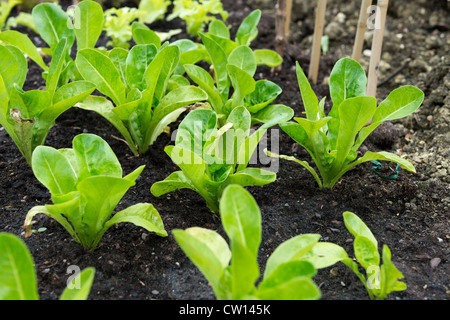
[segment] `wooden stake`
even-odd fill
[[[360,62],[362,50],[364,42],[364,36],[367,29],[367,26],[369,14],[368,10],[372,3],[372,0],[362,0],[359,18],[353,51],[352,55],[352,59],[356,60],[356,61]]]
[[[292,20],[291,16],[292,10],[293,0],[286,0],[286,14],[285,29],[285,33],[286,39],[289,39],[290,30],[291,18]]]
[[[367,95],[372,96],[376,98],[377,84],[378,72],[381,55],[382,45],[384,33],[386,17],[389,0],[378,0],[377,5],[377,11],[380,11],[376,13],[375,28],[372,45],[371,55],[368,76]]]
[[[318,0],[318,4],[317,4],[315,24],[314,31],[314,35],[311,54],[311,59],[309,69],[309,78],[312,80],[313,84],[317,84],[317,79],[318,75],[320,58],[321,54],[321,39],[322,39],[325,22],[325,17],[327,1],[325,0]]]
[[[276,27],[275,49],[278,54],[282,57],[284,57],[285,46],[286,38],[285,28],[286,24],[286,0],[278,0],[277,6],[275,27]],[[281,65],[272,69],[273,72],[277,73],[281,71],[283,65]]]

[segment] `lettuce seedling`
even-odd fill
[[[75,62],[77,68],[84,79],[89,79],[104,96],[91,96],[76,105],[80,108],[97,112],[109,121],[123,136],[135,155],[145,153],[149,147],[170,123],[176,120],[191,104],[207,100],[207,94],[198,87],[192,86],[184,81],[181,85],[170,91],[169,82],[174,81],[173,73],[178,64],[180,53],[178,46],[165,44],[158,49],[155,44],[140,44],[135,46],[129,51],[119,48],[115,48],[106,54],[95,49],[83,49],[78,52]]]
[[[163,19],[169,5],[171,5],[171,1],[165,0],[141,0],[138,7],[139,13],[139,22],[147,24],[151,24],[156,21]]]
[[[317,242],[312,248],[302,259],[310,262],[318,269],[328,267],[338,262],[342,262],[352,270],[358,277],[364,285],[371,299],[384,300],[392,291],[403,291],[407,288],[406,284],[397,280],[403,278],[403,274],[393,265],[391,258],[391,251],[387,245],[383,245],[381,257],[383,263],[380,267],[380,255],[378,249],[378,243],[372,232],[362,220],[353,213],[348,211],[343,214],[345,225],[349,231],[355,238],[353,247],[357,262],[350,258],[344,249],[338,245],[327,242]],[[364,269],[367,279],[364,276],[359,270],[359,265]]]
[[[203,32],[206,24],[216,20],[216,16],[220,15],[224,22],[228,16],[228,12],[224,10],[220,0],[174,0],[173,3],[174,7],[171,13],[167,18],[168,22],[176,18],[180,18],[186,22],[187,30],[188,33],[194,36],[198,36],[199,32]]]
[[[208,94],[208,101],[219,115],[219,121],[223,124],[227,117],[233,109],[239,106],[244,106],[252,113],[252,123],[254,124],[268,121],[273,114],[282,114],[286,117],[286,121],[290,120],[294,114],[292,109],[286,106],[272,103],[281,93],[282,89],[274,83],[266,79],[256,81],[254,77],[258,65],[265,64],[275,66],[282,62],[282,57],[271,59],[276,53],[270,50],[252,50],[249,46],[251,42],[257,35],[257,25],[261,14],[259,10],[255,10],[243,21],[238,30],[235,41],[231,40],[228,29],[223,22],[218,20],[211,24],[208,33],[199,33],[204,47],[186,51],[183,58],[183,67],[190,79],[194,82]],[[214,72],[213,76],[206,70],[195,64],[200,60],[205,60],[210,63]]]
[[[33,259],[25,243],[17,236],[13,234],[2,232],[0,235],[0,300],[39,300],[36,273]],[[94,267],[89,267],[81,271],[81,272],[72,280],[80,286],[66,287],[60,297],[60,300],[87,300],[94,279],[95,271]]]
[[[215,213],[219,211],[219,201],[223,191],[228,184],[235,184],[243,186],[256,185],[266,185],[276,180],[276,174],[267,170],[251,167],[247,167],[250,159],[261,138],[272,123],[268,123],[262,126],[250,135],[251,118],[250,113],[243,106],[233,109],[224,126],[219,126],[217,114],[213,110],[207,109],[198,109],[190,112],[179,125],[174,146],[166,146],[165,151],[174,162],[180,167],[181,171],[172,172],[165,180],[154,183],[151,188],[152,194],[158,197],[174,190],[185,188],[194,190],[204,198],[209,209]]]
[[[5,1],[1,1],[0,4],[0,31],[2,31],[5,26],[7,20],[11,11],[16,5],[21,3],[21,1],[19,0],[9,0]]]
[[[41,213],[49,216],[58,222],[66,229],[76,242],[82,245],[84,249],[91,251],[95,249],[102,236],[112,225],[122,222],[130,222],[160,236],[167,236],[160,216],[152,204],[140,203],[129,207],[112,215],[113,211],[128,189],[135,185],[135,181],[145,167],[143,165],[125,177],[122,177],[122,168],[116,156],[108,144],[98,136],[91,134],[80,134],[73,139],[73,148],[57,150],[51,147],[40,146],[33,152],[32,167],[35,176],[51,193],[53,205],[35,206],[27,214],[24,225],[26,232],[25,237],[29,237],[31,233],[32,220],[35,215]]]
[[[198,227],[194,227],[184,230],[174,229],[173,234],[181,248],[189,258],[200,270],[211,285],[217,299],[224,300],[256,299],[271,300],[306,300],[319,299],[321,295],[320,290],[312,279],[316,273],[316,269],[310,262],[302,261],[297,258],[310,249],[319,239],[321,235],[308,234],[295,237],[290,240],[290,246],[284,246],[280,252],[277,247],[274,253],[270,256],[262,279],[256,288],[255,283],[260,275],[258,263],[258,253],[261,240],[261,212],[254,198],[243,187],[236,185],[229,185],[224,191],[220,204],[220,212],[222,224],[230,242],[230,247],[224,238],[214,231]]]
[[[414,86],[404,86],[392,91],[384,101],[377,107],[377,100],[373,97],[365,96],[367,79],[364,70],[357,62],[349,58],[343,58],[337,62],[331,73],[330,80],[330,94],[333,105],[327,116],[324,110],[324,98],[319,102],[299,64],[296,65],[297,76],[305,110],[306,118],[294,117],[295,122],[288,122],[280,124],[281,129],[308,151],[316,166],[322,179],[308,163],[288,156],[281,156],[267,152],[272,156],[294,161],[305,167],[315,178],[320,188],[332,188],[341,177],[352,168],[364,162],[378,160],[383,160],[395,162],[408,171],[415,172],[414,166],[406,160],[392,153],[367,151],[363,156],[357,159],[357,151],[368,136],[383,122],[402,118],[412,113],[418,109],[424,98],[423,92]],[[371,119],[371,124],[367,125]]]
[[[31,42],[27,36],[15,31],[7,31],[0,34],[2,41],[13,43],[24,40],[18,47],[8,44],[0,46],[0,55],[2,63],[0,65],[0,122],[17,146],[29,165],[31,165],[32,152],[36,147],[44,144],[48,133],[60,115],[75,104],[88,96],[96,89],[93,83],[83,80],[67,83],[62,79],[64,70],[67,65],[66,56],[71,46],[64,37],[53,49],[53,54],[50,66],[46,72],[46,85],[45,90],[37,90],[23,91],[22,87],[26,78],[28,67],[24,53],[43,64],[42,60],[38,58],[37,48]]]

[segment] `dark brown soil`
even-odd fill
[[[92,265],[97,270],[89,300],[211,300],[215,299],[211,288],[203,276],[184,254],[175,241],[171,229],[198,226],[224,233],[219,219],[212,215],[199,195],[189,190],[179,190],[158,198],[151,195],[150,188],[154,182],[162,180],[177,168],[163,151],[165,146],[172,143],[169,135],[161,135],[146,155],[134,157],[124,143],[115,138],[120,135],[106,120],[94,113],[72,108],[60,117],[48,137],[46,144],[56,148],[70,147],[74,136],[87,132],[97,134],[106,140],[117,154],[126,174],[143,164],[147,165],[135,187],[129,190],[119,205],[118,210],[140,202],[151,202],[159,211],[169,235],[165,238],[158,237],[130,224],[120,224],[106,232],[97,249],[90,253],[84,251],[57,222],[43,215],[37,215],[35,229],[46,227],[46,231],[25,240],[35,262],[40,296],[45,301],[58,299],[68,280],[67,268],[73,264],[83,269]],[[302,167],[287,161],[281,161],[276,182],[266,186],[248,188],[260,206],[263,220],[263,231],[259,259],[262,272],[268,257],[280,243],[294,236],[305,233],[317,233],[322,235],[322,240],[340,244],[353,256],[352,237],[343,225],[342,212],[351,210],[364,220],[380,243],[390,246],[394,263],[405,276],[406,291],[393,293],[387,298],[393,300],[448,300],[450,296],[449,261],[450,224],[449,203],[449,183],[444,179],[430,179],[427,163],[416,163],[417,174],[401,171],[397,180],[385,180],[375,175],[369,162],[349,171],[332,190],[319,190],[312,176]],[[0,231],[13,233],[23,237],[22,225],[27,211],[36,205],[51,203],[49,193],[34,177],[32,172],[5,131],[0,129]],[[292,42],[287,46],[282,73],[273,75],[268,67],[260,67],[256,76],[269,79],[282,87],[283,92],[276,102],[291,106],[298,117],[302,115],[303,108],[294,69],[297,60],[306,71],[309,63],[309,48]],[[358,278],[342,263],[320,271],[314,279],[320,287],[323,300],[368,300],[368,295]],[[410,154],[414,153],[405,128],[412,130],[418,135],[426,129],[400,121],[394,125],[388,124],[368,141],[361,149],[394,151],[408,145]],[[338,48],[342,45],[351,47],[354,36],[351,32],[339,42],[331,42],[329,54],[322,59],[319,78],[320,84],[313,86],[319,97],[329,96],[327,84],[322,82],[340,56]],[[426,71],[427,81],[417,81],[412,71],[404,72],[408,84],[419,86],[429,97],[448,72],[448,56],[446,61],[438,65],[438,69]],[[259,26],[260,32],[254,47],[274,49],[274,15],[266,13]],[[233,25],[232,33],[251,9],[242,1],[223,1],[224,7],[231,13],[228,22]],[[280,130],[280,152],[309,160],[307,153]],[[391,34],[398,32],[409,22],[407,18],[392,15],[388,17]],[[38,68],[32,66],[26,86],[27,90],[43,85]],[[448,36],[448,29],[426,28],[426,24],[415,24],[416,32]],[[399,85],[390,80],[379,89],[380,100]],[[305,39],[312,31],[313,17],[309,17],[301,24]],[[385,163],[384,172],[390,176],[396,166]],[[394,51],[390,51],[395,63],[405,58]],[[435,103],[444,108],[450,108],[443,101],[447,93]],[[411,50],[405,53],[415,60],[417,52]],[[423,43],[404,43],[410,49]],[[437,47],[433,49],[440,55],[448,55]],[[355,7],[353,20],[360,10]]]

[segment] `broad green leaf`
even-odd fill
[[[194,104],[194,103],[206,100],[208,97],[206,93],[202,89],[192,86],[183,86],[175,89],[171,91],[166,95],[162,99],[159,104],[154,110],[153,116],[151,121],[149,125],[148,135],[149,139],[147,140],[151,145],[156,139],[155,133],[159,135],[162,131],[155,131],[156,128],[160,123],[163,119],[167,119],[166,117],[176,111],[177,109]],[[172,121],[177,120],[175,119],[171,119]]]
[[[202,89],[208,94],[208,100],[211,104],[216,112],[220,113],[222,111],[223,101],[214,84],[214,81],[210,74],[204,69],[198,66],[191,64],[185,64],[184,68],[189,77]]]
[[[395,267],[391,260],[391,252],[388,246],[383,245],[383,249],[382,254],[383,264],[381,267],[380,281],[381,285],[379,296],[380,299],[385,299],[390,292],[394,291],[402,291],[406,290],[407,286],[406,284],[396,280],[404,278],[403,274]]]
[[[228,184],[234,184],[239,185],[244,187],[247,186],[259,186],[268,184],[274,182],[276,179],[276,173],[258,168],[246,168],[234,174],[230,175],[227,181]]]
[[[175,163],[179,166],[183,173],[185,177],[202,196],[207,196],[204,184],[205,184],[205,180],[206,164],[201,157],[191,151],[187,149],[181,148],[177,146],[167,146],[164,150]]]
[[[221,132],[220,137],[216,137],[215,142],[215,155],[226,161],[226,163],[236,165],[238,160],[240,149],[243,142],[248,136],[250,132],[251,122],[251,115],[242,105],[232,110],[226,121],[227,127],[220,128]]]
[[[62,86],[57,90],[53,96],[53,101],[52,105],[51,110],[44,110],[54,115],[59,115],[63,112],[88,96],[95,90],[95,85],[90,82],[82,80],[71,82]]]
[[[111,60],[119,72],[121,76],[121,79],[124,84],[127,84],[126,71],[126,62],[129,52],[129,51],[123,48],[117,47],[116,47],[109,51],[108,56]]]
[[[74,32],[76,36],[77,44],[77,49],[78,51],[85,48],[94,48],[101,33],[103,29],[104,15],[103,10],[100,4],[94,1],[86,0],[79,3],[76,8],[73,22],[74,28]]]
[[[312,263],[316,269],[321,269],[329,267],[339,262],[344,261],[351,260],[348,255],[344,248],[336,244],[328,242],[317,242],[312,248],[310,252],[304,256],[304,260],[306,260]]]
[[[80,102],[75,105],[77,107],[85,110],[94,111],[101,115],[109,121],[122,135],[126,140],[128,145],[133,153],[133,154],[138,155],[135,143],[132,138],[128,130],[118,115],[114,111],[114,107],[110,101],[104,97],[96,96],[88,96],[87,98]]]
[[[142,45],[137,45],[133,46],[128,55],[126,61],[126,76],[127,82],[129,89],[136,88],[142,91],[146,88],[146,82],[144,76],[146,70],[149,65],[153,60],[157,53],[157,49],[154,44]]]
[[[355,236],[354,247],[355,256],[363,268],[367,269],[371,266],[379,266],[380,262],[380,257],[378,251],[378,249],[373,242],[369,239],[363,236]]]
[[[259,276],[259,268],[256,256],[255,256],[251,249],[246,244],[235,238],[236,235],[231,235],[231,247],[232,257],[230,269],[232,277],[231,280],[231,298],[234,300],[241,300],[254,293],[255,289],[255,282]]]
[[[0,41],[10,44],[18,48],[26,55],[31,59],[37,63],[44,71],[48,71],[48,68],[38,51],[37,47],[32,42],[27,35],[14,30],[8,30],[0,33]]]
[[[146,81],[147,88],[145,93],[149,100],[150,105],[154,103],[157,105],[166,93],[166,89],[170,78],[179,62],[180,54],[180,49],[176,46],[166,46],[165,48],[160,50],[147,69],[144,76]],[[148,119],[148,114],[146,114],[145,119]],[[151,111],[148,109],[147,113]]]
[[[291,281],[284,282],[274,287],[270,288],[266,288],[263,290],[258,290],[257,297],[262,300],[316,300],[320,299],[321,295],[320,289],[317,286],[312,280],[306,277],[297,277],[290,280]]]
[[[208,33],[213,34],[220,37],[228,39],[230,39],[230,34],[229,29],[222,20],[217,20],[217,19],[210,22],[208,29]]]
[[[338,168],[343,165],[352,148],[355,143],[356,137],[359,132],[367,123],[372,118],[377,106],[377,100],[372,97],[357,97],[344,100],[339,107],[339,129],[336,142],[336,167]],[[327,124],[332,124],[332,119],[329,123]]]
[[[84,180],[86,177],[99,175],[103,176],[122,177],[122,167],[115,154],[107,142],[98,136],[93,134],[79,134],[73,140],[73,148],[78,159],[82,170],[79,174],[78,180]]]
[[[200,36],[205,47],[209,55],[212,64],[214,68],[216,84],[218,90],[221,97],[228,97],[229,85],[227,66],[227,56],[226,54],[220,45],[205,34],[201,33],[200,32]]]
[[[227,57],[229,57],[232,52],[233,51],[239,46],[237,43],[227,38],[222,37],[209,33],[208,32],[207,36],[217,43],[222,49]]]
[[[228,65],[233,65],[241,69],[246,72],[252,76],[254,76],[257,67],[256,63],[256,59],[254,53],[249,47],[245,45],[241,45],[236,48],[232,51],[228,57]]]
[[[38,300],[37,280],[32,257],[25,243],[18,237],[9,233],[0,233],[0,300]]]
[[[255,90],[249,94],[244,98],[245,105],[250,112],[255,113],[262,110],[266,107],[272,102],[282,93],[282,89],[274,83],[268,80],[258,80],[255,84]]]
[[[79,231],[79,236],[86,250],[92,250],[96,247],[103,233],[105,224],[109,219],[114,209],[130,187],[134,186],[134,181],[116,177],[99,175],[97,176],[90,176],[85,179],[80,181],[77,185],[77,189],[82,195],[84,204],[83,213],[83,229]]]
[[[237,31],[236,38],[236,42],[240,45],[249,45],[256,37],[258,33],[257,27],[259,23],[261,16],[261,10],[258,9],[251,12],[243,21],[239,27]]]
[[[75,190],[76,181],[76,177],[67,159],[63,155],[53,148],[45,146],[38,146],[34,151],[32,157],[32,168],[35,176],[52,194],[59,195],[63,195]]]
[[[79,71],[83,78],[95,84],[97,89],[102,93],[112,99],[115,105],[120,105],[126,102],[126,88],[124,83],[122,82],[120,73],[110,58],[94,49],[83,49],[78,52],[75,63]]]
[[[161,40],[159,36],[152,30],[150,29],[145,25],[139,22],[133,22],[132,27],[132,35],[133,39],[138,45],[141,44],[153,44],[158,50],[161,46]]]
[[[181,248],[189,258],[199,269],[210,283],[216,295],[219,296],[218,291],[219,283],[226,267],[227,267],[231,258],[231,253],[227,243],[219,234],[214,231],[197,227],[193,227],[185,230],[173,230],[173,234],[177,242]]]
[[[364,156],[351,163],[345,167],[342,171],[346,172],[351,168],[355,166],[364,162],[376,160],[381,161],[389,161],[397,163],[404,169],[411,172],[416,172],[415,168],[408,160],[404,159],[397,155],[389,152],[375,152],[367,151]]]
[[[264,123],[260,128],[268,128],[273,126],[277,124],[283,123],[291,120],[294,115],[294,110],[287,106],[280,104],[273,104],[275,105],[270,105],[257,112],[252,114],[252,122]]]
[[[258,145],[261,139],[267,131],[265,128],[260,128],[246,138],[241,145],[239,151],[237,161],[239,165],[236,172],[239,172],[247,167],[248,164]]]
[[[304,234],[293,237],[287,240],[278,246],[275,250],[270,256],[267,261],[265,270],[264,274],[264,278],[268,278],[279,266],[290,261],[302,260],[303,256],[307,254],[317,243],[321,236],[317,234]]]
[[[186,149],[200,156],[204,155],[205,144],[209,142],[217,126],[217,115],[213,110],[198,109],[190,112],[179,125],[176,137],[175,144],[177,147]]]
[[[407,116],[411,114],[417,110],[423,102],[424,98],[424,93],[419,89],[413,86],[404,86],[394,90],[390,93],[386,99],[381,102],[373,116],[373,122],[375,123],[394,120],[402,118]]]
[[[231,81],[233,85],[234,91],[232,98],[232,109],[239,106],[244,105],[244,98],[255,90],[256,81],[254,79],[250,74],[239,68],[233,65],[227,65],[228,74],[229,74]]]
[[[343,101],[350,98],[365,96],[366,94],[367,79],[364,71],[359,63],[349,58],[343,58],[336,63],[330,75],[330,94],[333,104],[332,109],[328,115],[334,119],[328,124],[329,130],[328,135],[330,140],[331,148],[334,149],[336,144],[336,139],[339,131],[340,121],[339,119],[340,115],[340,106]]]
[[[343,213],[344,222],[346,227],[349,231],[354,237],[360,236],[364,237],[368,239],[373,243],[375,248],[378,248],[378,243],[376,239],[371,231],[363,221],[355,214],[351,212],[347,211]]]
[[[240,186],[236,185],[229,185],[224,189],[220,202],[220,213],[223,225],[226,232],[232,243],[239,243],[242,247],[247,249],[252,256],[251,258],[256,260],[261,240],[261,215],[260,210],[255,200],[247,190]]]
[[[386,121],[390,121],[405,117],[411,114],[417,110],[423,102],[424,96],[423,92],[418,88],[411,86],[404,86],[392,91],[385,100],[381,102],[374,114],[371,124],[361,129],[354,147],[353,150],[356,151],[370,134],[382,123]]]
[[[297,78],[302,98],[303,103],[306,113],[307,119],[312,121],[319,120],[321,116],[319,109],[319,103],[318,99],[316,95],[313,91],[307,77],[304,73],[298,62],[296,64],[296,70]]]
[[[67,38],[69,46],[71,47],[74,41],[75,36],[73,27],[67,14],[59,7],[53,3],[40,3],[33,8],[32,13],[34,24],[39,33],[42,38],[50,47],[53,50],[56,46],[63,38]]]
[[[64,290],[60,297],[60,300],[86,300],[88,297],[94,280],[95,272],[95,268],[89,267],[80,272],[72,281]]]
[[[104,230],[106,230],[115,224],[123,222],[128,222],[145,229],[150,232],[153,232],[159,236],[163,236],[164,237],[168,235],[165,229],[161,218],[158,212],[152,204],[144,203],[139,203],[117,213],[105,224]]]
[[[253,51],[255,56],[257,65],[266,65],[269,67],[273,68],[278,66],[282,64],[283,60],[283,58],[276,52],[272,50],[266,49],[257,49]]]
[[[164,194],[168,193],[172,191],[185,188],[195,190],[195,188],[188,179],[187,180],[182,171],[176,171],[171,173],[168,177],[161,181],[154,183],[151,187],[151,192],[155,197],[159,197]]]
[[[363,69],[359,63],[349,58],[342,58],[334,66],[330,75],[330,94],[334,107],[338,108],[343,101],[350,98],[364,96],[366,95],[367,78]]]
[[[32,119],[39,115],[46,109],[51,105],[51,100],[50,95],[47,91],[39,90],[30,90],[25,92],[16,85],[15,85],[13,90],[10,93],[10,105],[17,109],[19,109],[22,117],[26,119]]]
[[[12,90],[15,84],[21,89],[24,84],[27,72],[27,64],[26,59],[21,51],[15,47],[11,45],[0,45],[0,55],[3,59],[0,59],[0,75],[2,76],[4,84],[8,93]]]
[[[53,54],[52,59],[46,81],[46,88],[53,98],[53,95],[57,89],[63,72],[66,65],[65,57],[68,54],[69,46],[65,37],[53,48]]]

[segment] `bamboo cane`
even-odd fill
[[[372,0],[362,0],[362,1],[359,18],[356,35],[355,37],[355,41],[353,49],[352,58],[357,61],[360,62],[361,56],[364,40],[364,35],[367,28],[367,22],[369,15],[368,9],[371,5],[372,4]]]
[[[285,33],[286,39],[289,39],[290,29],[291,20],[292,12],[293,0],[286,0],[286,14],[285,29]]]
[[[380,10],[379,15],[377,12],[376,19],[376,24],[373,38],[371,54],[368,76],[367,95],[372,96],[376,98],[377,84],[378,72],[381,54],[384,33],[386,17],[389,0],[378,0],[377,5],[377,10]]]
[[[286,38],[285,28],[286,24],[286,0],[278,0],[277,7],[275,29],[276,27],[275,48],[276,52],[282,57],[284,57],[285,46]],[[280,65],[272,69],[273,72],[277,73],[281,71],[282,65]]]
[[[314,31],[314,35],[311,54],[311,59],[309,69],[309,78],[312,80],[313,84],[317,84],[317,81],[319,66],[321,51],[321,41],[323,34],[326,9],[327,1],[325,0],[318,0],[316,11],[316,15]]]

